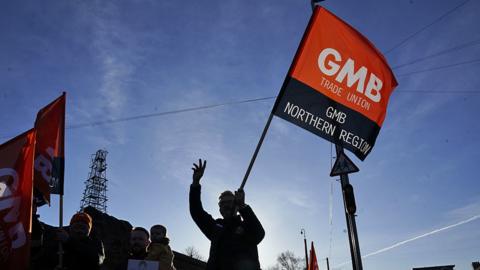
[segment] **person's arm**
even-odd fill
[[[97,244],[98,244],[97,249],[98,247],[98,259],[99,265],[102,265],[104,261],[105,257],[105,254],[103,242],[100,239]]]
[[[200,179],[202,178],[204,171],[206,167],[206,161],[202,164],[201,158],[198,165],[193,163],[194,167],[192,168],[193,172],[193,179],[192,183],[190,187],[189,198],[189,203],[190,213],[194,221],[207,238],[211,240],[212,238],[215,226],[215,221],[203,208],[201,201],[201,190]]]
[[[244,221],[245,229],[247,233],[251,237],[255,244],[259,244],[263,239],[265,235],[265,232],[260,222],[249,205],[245,204],[245,192],[241,189],[235,193],[236,203],[238,207],[239,212]]]

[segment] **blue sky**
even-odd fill
[[[279,91],[311,12],[308,1],[279,0],[275,1],[147,1],[12,1],[3,3],[0,13],[0,136],[3,141],[32,127],[37,111],[66,90],[68,94],[66,123],[69,127],[106,120],[255,98],[275,96]],[[363,33],[384,53],[392,67],[469,43],[460,49],[395,69],[399,85],[391,97],[387,117],[372,152],[363,163],[347,152],[361,169],[349,178],[355,189],[358,211],[357,223],[362,254],[366,255],[427,233],[433,233],[367,257],[363,262],[365,269],[410,269],[414,267],[456,263],[456,269],[470,269],[470,262],[480,260],[480,202],[478,174],[480,121],[474,119],[480,113],[479,62],[428,71],[420,71],[480,59],[480,2],[471,0],[391,51],[398,44],[465,0],[329,1],[323,5]],[[218,217],[217,197],[222,190],[238,188],[274,101],[267,100],[111,124],[66,129],[65,222],[78,209],[88,174],[91,155],[101,148],[108,149],[108,213],[138,226],[148,227],[158,223],[168,226],[172,249],[181,251],[194,245],[206,258],[209,243],[192,221],[188,211],[188,191],[191,180],[191,164],[199,158],[208,159],[208,166],[203,181],[203,207]],[[339,183],[329,176],[331,143],[275,117],[246,187],[246,199],[263,223],[267,234],[259,248],[262,267],[274,266],[277,253],[292,249],[299,257],[304,253],[300,229],[305,228],[308,240],[315,242],[319,263],[325,270],[325,256],[338,269],[350,269],[348,241]],[[52,207],[39,210],[43,221],[58,225],[58,196],[54,196]],[[458,226],[434,232],[454,224]]]

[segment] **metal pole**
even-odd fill
[[[249,165],[240,187],[241,190],[243,190],[252,168],[257,156],[261,146],[263,143],[263,142],[268,130],[273,117],[273,109],[272,112],[270,114],[268,119],[261,136],[256,148]],[[277,106],[274,106],[274,110],[275,108]]]
[[[62,158],[61,168],[59,168],[61,174],[57,176],[60,180],[61,185],[60,189],[61,188],[59,196],[59,229],[62,230],[63,228],[63,209],[64,177],[64,162],[65,158],[64,154],[65,154],[64,150],[65,130],[65,116],[66,104],[65,105],[65,109],[63,112],[63,120],[61,124],[62,125],[61,129],[63,132],[63,139],[61,152]],[[61,241],[59,241],[58,252],[59,259],[58,260],[58,264],[56,268],[60,270],[63,269],[63,256],[64,254],[63,245]],[[63,91],[62,94],[65,98],[66,99],[66,91]]]
[[[300,52],[300,49],[305,41],[305,38],[312,24],[313,16],[312,16],[304,33],[295,54],[294,59],[291,64],[279,94],[278,95],[273,107],[259,141],[256,148],[249,165],[239,189],[243,190],[252,168],[259,151],[262,144],[271,122],[273,117],[273,115],[276,110],[287,85],[290,80],[289,76],[292,71],[297,58]]]
[[[303,234],[304,238],[304,247],[305,253],[306,269],[308,270],[308,256],[307,247],[306,234],[305,229],[302,228],[301,230],[301,234]]]
[[[58,264],[56,269],[63,269],[63,254],[64,254],[62,242],[60,240],[59,242],[58,253],[59,259]],[[60,194],[59,211],[59,227],[61,231],[63,228],[63,195]]]
[[[311,0],[311,5],[312,11],[313,11],[316,5],[325,0]]]
[[[328,257],[326,258],[327,270],[330,270],[329,264],[329,260]]]
[[[351,256],[352,258],[352,264],[353,270],[363,270],[362,264],[359,244],[356,225],[355,220],[355,213],[348,213],[345,192],[342,192],[343,194],[344,203],[346,219],[349,239]],[[342,191],[344,190],[346,186],[350,184],[349,181],[348,174],[341,174],[340,176]],[[342,153],[343,155],[343,147],[336,145],[336,149],[337,157]]]

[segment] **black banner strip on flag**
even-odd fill
[[[282,92],[284,94],[278,99],[279,101],[275,109],[274,114],[279,117],[311,132],[335,144],[342,146],[354,153],[357,157],[363,161],[372,149],[380,129],[376,123],[358,112],[347,107],[335,101],[296,79],[289,76]]]
[[[64,173],[65,161],[63,157],[54,157],[52,161],[52,178],[50,179],[50,183],[51,193],[54,194],[64,195]]]

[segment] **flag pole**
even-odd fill
[[[257,156],[260,149],[263,143],[265,137],[270,126],[273,116],[273,109],[270,114],[268,119],[261,136],[254,153],[251,160],[239,189],[242,191],[246,183],[252,168]],[[279,99],[277,96],[277,99],[276,104]],[[274,108],[276,107],[275,105]]]
[[[59,227],[61,231],[63,228],[63,196],[64,195],[60,194],[59,209]],[[63,269],[63,256],[64,252],[63,249],[63,245],[61,241],[59,241],[59,245],[58,250],[59,259],[57,269]]]
[[[64,189],[63,184],[64,186],[64,162],[65,158],[64,154],[64,141],[62,150],[63,158],[60,175],[58,176],[61,180],[61,189],[59,199],[59,227],[61,231],[63,228],[63,197]],[[63,256],[64,254],[63,245],[61,241],[59,241],[59,250],[58,248],[59,262],[57,268],[61,270],[62,268],[63,270]],[[63,130],[63,140],[65,140],[65,121],[66,107],[66,103],[65,105],[65,109],[63,113],[64,117],[63,118],[61,130]],[[66,102],[66,91],[63,91],[62,94],[65,98],[65,104]]]
[[[243,180],[239,189],[243,190],[249,176],[254,163],[270,126],[274,113],[275,112],[288,84],[290,80],[289,76],[291,73],[296,63],[296,59],[297,59],[304,42],[305,42],[305,38],[310,29],[312,23],[313,17],[312,16],[303,35],[295,54],[294,59],[291,64],[280,91],[277,97],[273,107],[263,131],[259,141],[252,157],[250,163],[244,176]]]

